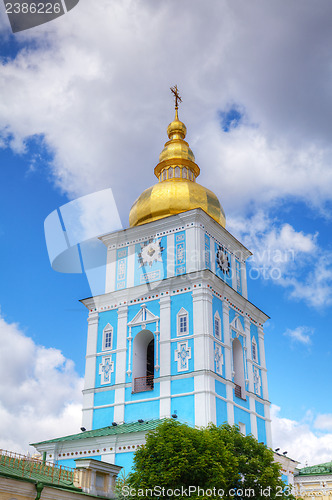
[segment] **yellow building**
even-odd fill
[[[304,500],[313,500],[318,497],[322,500],[332,500],[332,462],[331,462],[321,464],[300,469],[295,473],[294,480],[294,494],[297,498],[301,498]]]
[[[86,498],[95,499],[112,499],[115,495],[115,481],[121,467],[93,459],[76,459],[76,469],[59,466],[37,459],[0,450],[0,500],[82,500]]]

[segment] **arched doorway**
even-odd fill
[[[238,339],[234,339],[232,343],[233,359],[234,380],[235,386],[235,395],[240,398],[245,399],[244,395],[245,387],[244,372],[243,349],[241,343]]]
[[[132,392],[140,392],[150,390],[152,390],[154,386],[154,367],[155,363],[154,344],[154,336],[152,332],[148,330],[143,330],[135,336],[133,343],[133,379]]]

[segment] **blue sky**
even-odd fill
[[[43,224],[47,215],[70,200],[111,186],[124,227],[128,226],[128,212],[137,195],[156,181],[153,171],[166,138],[166,128],[173,115],[169,86],[177,83],[184,99],[179,114],[188,127],[188,140],[201,170],[200,183],[216,192],[226,212],[227,228],[255,254],[248,268],[253,276],[248,285],[250,300],[271,317],[265,328],[270,398],[272,403],[274,444],[305,464],[329,460],[332,452],[332,410],[328,395],[331,372],[332,253],[331,242],[332,175],[331,120],[330,105],[332,37],[328,22],[332,8],[327,0],[320,2],[320,10],[307,0],[286,6],[278,2],[211,1],[208,11],[201,0],[166,3],[98,0],[98,4],[85,0],[66,15],[46,25],[12,36],[2,5],[0,9],[0,148],[1,188],[0,331],[2,346],[0,353],[0,395],[1,447],[25,452],[29,442],[54,436],[54,428],[64,429],[59,433],[76,432],[80,425],[80,408],[87,326],[85,308],[77,301],[91,294],[85,275],[55,273],[51,268],[46,249]],[[171,40],[167,37],[171,26],[174,34]]]

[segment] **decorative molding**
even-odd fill
[[[188,347],[188,340],[181,342],[177,342],[177,348],[175,351],[175,360],[177,363],[177,372],[181,372],[189,370],[189,361],[191,358],[191,347]]]
[[[224,362],[223,360],[223,356],[222,352],[221,347],[220,345],[215,345],[214,355],[214,359],[216,364],[216,372],[217,374],[222,376],[222,367]]]
[[[142,304],[141,309],[129,323],[128,321],[128,326],[132,327],[133,326],[138,326],[136,325],[142,326],[142,329],[145,329],[147,324],[154,322],[158,322],[160,318],[152,313],[152,312],[148,310],[146,304]]]
[[[114,363],[112,360],[112,356],[102,356],[102,361],[99,365],[99,375],[101,375],[101,384],[110,384],[111,382],[111,374],[114,370]]]

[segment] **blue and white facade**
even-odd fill
[[[84,391],[83,426],[89,430],[139,419],[164,418],[176,414],[180,421],[201,426],[212,422],[219,425],[225,422],[238,424],[245,434],[251,433],[259,440],[271,446],[271,436],[263,325],[268,317],[247,300],[246,259],[251,253],[229,233],[199,208],[191,211],[101,237],[108,250],[106,294],[82,301],[89,309],[85,384]],[[150,385],[147,373],[147,348],[153,349],[152,377]]]
[[[226,422],[238,425],[243,433],[252,434],[261,442],[272,445],[263,326],[268,317],[247,299],[246,260],[251,254],[245,247],[201,209],[193,210],[101,237],[102,242],[107,246],[105,294],[81,301],[89,310],[83,412],[83,426],[88,431],[118,424],[176,416],[179,421],[198,426],[207,426],[210,422],[220,425]],[[89,456],[130,468],[135,447],[144,442],[144,435],[140,436],[122,434],[108,444],[99,437],[89,441]],[[51,458],[69,467],[76,454],[86,453],[87,443],[81,439],[69,441],[37,447],[41,451],[46,450]]]

